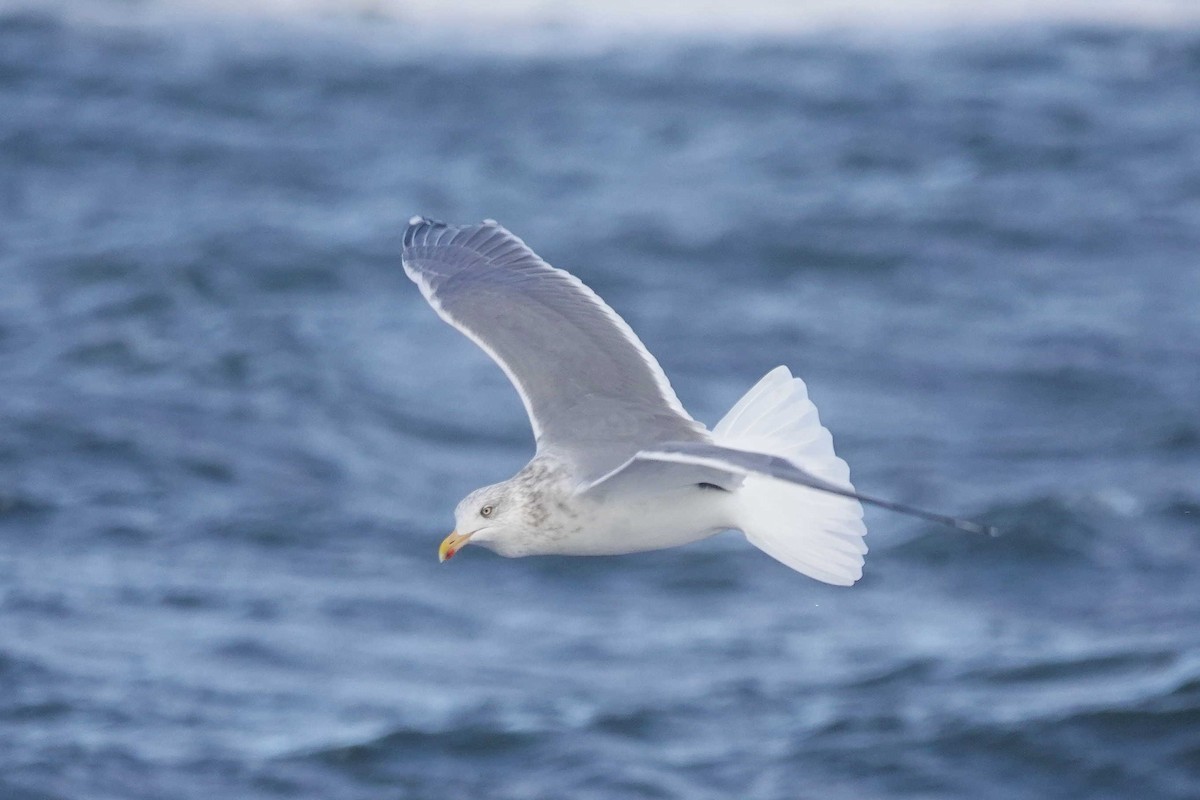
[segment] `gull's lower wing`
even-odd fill
[[[659,496],[679,489],[690,488],[700,485],[727,491],[736,490],[743,482],[746,471],[729,464],[709,459],[680,458],[656,451],[642,451],[608,474],[590,483],[580,486],[577,492],[597,500],[621,499],[641,495]]]
[[[660,366],[625,322],[579,279],[546,263],[514,235],[493,221],[461,228],[415,216],[403,236],[403,265],[436,313],[475,342],[496,361],[516,387],[529,416],[539,451],[550,450],[574,463],[581,478],[593,478],[613,470],[639,450],[660,441],[707,441],[707,433],[682,407]]]
[[[666,444],[639,452],[623,465],[589,484],[582,486],[579,491],[596,496],[609,492],[632,490],[636,487],[652,485],[656,481],[662,484],[682,483],[687,477],[704,474],[710,475],[703,482],[724,486],[719,476],[724,475],[725,482],[733,482],[750,475],[763,475],[919,518],[973,533],[998,534],[996,528],[968,520],[953,517],[870,496],[819,478],[786,459],[771,455],[740,450],[702,442],[681,442]]]

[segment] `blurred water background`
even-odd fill
[[[670,24],[575,24],[531,3],[503,19],[375,4],[355,11],[79,1],[0,6],[0,797],[33,798],[1197,798],[1200,781],[1200,28],[1185,14],[893,28],[783,26],[766,1]],[[867,576],[850,591],[826,587],[788,570],[729,534],[680,550],[618,558],[505,560],[473,548],[441,567],[434,552],[463,493],[511,474],[532,452],[527,421],[500,369],[433,314],[399,268],[399,233],[415,212],[463,223],[493,216],[608,298],[658,356],[687,408],[710,425],[764,372],[783,362],[804,377],[862,491],[1001,524],[1007,535],[984,541],[871,509]]]

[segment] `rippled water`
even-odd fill
[[[0,794],[14,798],[1048,798],[1193,798],[1200,794],[1200,33],[1111,28],[1023,28],[876,39],[814,33],[789,39],[670,39],[547,48],[462,45],[393,20],[287,23],[199,16],[73,14],[71,5],[0,13],[0,757]],[[398,267],[399,232],[413,212],[464,222],[493,216],[606,296],[658,355],[686,406],[710,425],[767,369],[784,362],[803,376],[863,491],[991,521],[1008,533],[983,541],[870,509],[867,575],[853,590],[829,588],[790,572],[730,534],[680,550],[618,558],[504,560],[476,549],[441,567],[434,554],[460,495],[518,469],[532,450],[523,410],[499,370],[429,310]]]

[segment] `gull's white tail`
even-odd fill
[[[863,538],[866,533],[861,504],[856,500],[824,492],[765,475],[751,473],[737,491],[737,526],[752,544],[788,566],[818,580],[835,585],[851,585],[860,578],[867,548]],[[782,457],[820,478],[841,487],[852,489],[847,463],[835,455],[831,433],[821,425],[816,407],[808,398],[805,384],[782,365],[764,376],[713,429],[714,443],[725,447]]]

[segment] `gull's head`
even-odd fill
[[[485,546],[502,555],[518,555],[522,549],[521,544],[529,529],[526,498],[523,492],[514,491],[511,480],[478,489],[466,496],[457,506],[455,512],[455,529],[439,546],[439,561],[443,562],[451,558],[466,544],[477,544]]]

